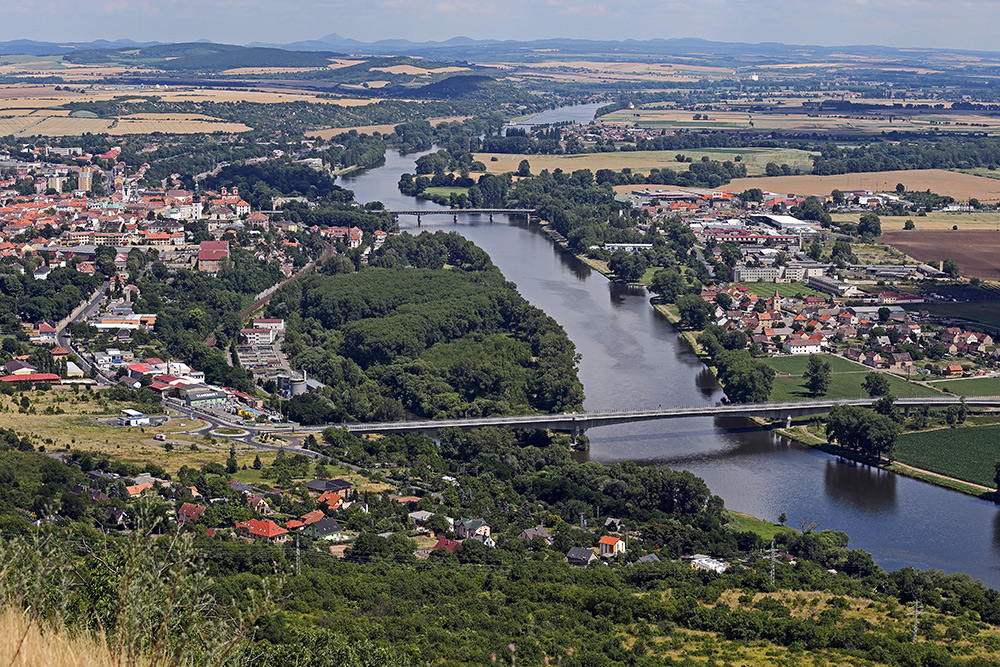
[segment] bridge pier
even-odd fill
[[[494,222],[494,214],[492,213],[490,213],[489,218],[489,222],[492,223]]]
[[[421,225],[422,220],[422,216],[419,214],[417,214],[417,224],[419,228]]]
[[[457,213],[455,214],[453,214],[453,223],[457,225],[458,220],[458,216]]]
[[[911,408],[908,404],[907,406],[904,406],[904,417],[910,417]]]
[[[793,416],[789,415],[785,417],[785,427],[786,429],[791,428],[792,424],[792,417]]]

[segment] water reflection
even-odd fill
[[[827,497],[836,503],[858,509],[869,515],[884,515],[895,509],[897,504],[897,475],[884,470],[839,457],[827,460],[824,469],[824,486]]]

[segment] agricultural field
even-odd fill
[[[996,261],[1000,250],[1000,231],[928,231],[912,230],[910,231],[888,231],[879,238],[880,242],[889,244],[908,255],[922,262],[935,262],[950,258],[958,263],[960,274],[964,277],[976,277],[986,280],[1000,280],[1000,264]]]
[[[808,356],[802,356],[766,358],[762,360],[777,371],[779,375],[775,378],[769,400],[778,402],[789,401],[809,400],[813,398],[805,389],[802,375],[808,362]],[[823,359],[831,364],[832,369],[829,390],[822,398],[862,398],[868,396],[862,386],[866,375],[871,369],[837,357],[822,355]],[[889,374],[884,374],[890,384],[890,392],[897,397],[917,395],[940,395],[937,391]]]
[[[794,100],[783,100],[783,104],[765,112],[727,111],[723,110],[694,113],[689,110],[670,108],[659,108],[662,104],[617,111],[602,117],[602,121],[608,124],[633,127],[675,130],[722,130],[749,129],[765,131],[832,133],[877,133],[897,131],[956,131],[967,132],[973,125],[979,132],[1000,133],[1000,117],[949,110],[918,111],[895,110],[827,112],[820,113],[794,105]],[[875,103],[884,105],[884,100]]]
[[[811,167],[810,152],[793,149],[750,148],[746,149],[708,149],[685,151],[636,151],[563,155],[540,155],[477,153],[474,158],[486,164],[488,172],[497,174],[516,170],[521,160],[528,159],[533,174],[545,169],[552,170],[558,168],[564,171],[609,169],[617,171],[627,167],[633,171],[647,173],[654,168],[670,168],[678,171],[687,169],[687,164],[679,162],[675,159],[679,152],[696,161],[704,157],[719,161],[733,160],[740,155],[750,174],[763,174],[768,162],[787,163],[802,167]],[[494,156],[498,161],[491,161]]]
[[[237,89],[181,87],[162,88],[108,89],[88,86],[83,93],[67,90],[56,91],[54,86],[9,84],[0,86],[0,110],[15,109],[51,109],[70,102],[110,101],[120,97],[141,98],[155,97],[164,102],[235,102],[272,103],[305,102],[329,104],[340,106],[364,106],[379,102],[375,100],[350,97],[319,97],[313,92],[282,89],[269,89],[265,87],[253,90]]]
[[[1000,216],[994,211],[978,211],[974,212],[933,212],[920,215],[913,213],[902,216],[880,216],[882,230],[887,231],[903,230],[906,220],[912,220],[916,231],[940,231],[951,230],[955,225],[960,230],[974,231],[997,230],[1000,225]],[[831,213],[832,220],[838,223],[849,222],[858,223],[861,213]]]
[[[918,433],[905,433],[899,436],[894,457],[897,461],[944,475],[989,487],[994,487],[994,464],[1000,457],[1000,426],[978,426],[972,427],[946,428]]]
[[[570,83],[604,83],[612,81],[624,82],[631,81],[689,82],[731,76],[733,70],[729,68],[680,63],[606,62],[583,60],[560,60],[555,58],[538,62],[518,63],[501,62],[477,63],[481,65],[508,72],[511,80],[538,79]]]
[[[369,71],[376,72],[382,72],[395,75],[408,75],[427,76],[437,74],[445,74],[469,71],[469,67],[461,67],[457,66],[434,68],[430,69],[418,67],[413,65],[396,65],[387,67],[371,67]]]
[[[733,284],[736,286],[746,288],[749,292],[758,295],[756,296],[770,297],[774,295],[776,290],[781,297],[793,297],[797,295],[810,296],[825,296],[824,294],[813,289],[802,283],[794,283],[780,284],[759,282],[761,283],[747,283]]]
[[[70,118],[65,110],[53,112],[39,111],[30,115],[18,115],[8,116],[6,112],[0,112],[0,136],[28,136],[32,135],[55,136],[72,136],[87,133],[108,133],[114,135],[145,134],[156,132],[179,134],[223,132],[235,133],[249,131],[250,127],[243,124],[211,119],[207,117],[195,118],[185,118],[183,114],[163,114],[161,119],[156,113],[124,117],[120,119],[94,118]]]
[[[960,201],[976,198],[985,203],[1000,202],[1000,181],[942,169],[926,169],[822,176],[812,175],[786,176],[736,179],[727,186],[729,190],[740,192],[752,188],[785,194],[792,193],[803,195],[829,195],[835,188],[843,191],[860,189],[893,192],[897,183],[903,183],[907,189],[912,191],[929,189],[938,194],[951,196]]]
[[[1000,377],[988,377],[984,378],[974,378],[934,382],[933,386],[939,389],[948,391],[957,395],[972,396],[1000,396]]]

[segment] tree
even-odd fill
[[[868,372],[865,377],[862,386],[867,393],[869,397],[873,398],[886,395],[890,390],[890,384],[886,374],[875,372]]]
[[[860,236],[872,239],[881,236],[881,226],[879,217],[873,213],[866,213],[860,217],[857,230]]]
[[[903,194],[905,191],[905,185],[901,183],[897,183],[895,189],[898,194]]]
[[[727,350],[718,354],[714,360],[719,370],[719,378],[725,388],[726,395],[731,401],[739,403],[766,402],[769,397],[775,373],[771,367],[757,359],[751,358],[747,350]]]
[[[252,466],[253,469],[258,470],[262,469],[262,462],[259,455],[260,454],[256,455],[254,460]]]
[[[957,278],[959,275],[959,267],[957,262],[950,258],[948,258],[943,261],[942,270],[952,278]]]
[[[517,175],[521,177],[526,177],[531,176],[530,165],[527,159],[523,159],[518,163]]]
[[[659,295],[662,300],[667,303],[673,303],[683,291],[685,286],[682,276],[675,269],[660,269],[655,272],[649,286],[650,290]]]
[[[878,309],[878,322],[883,323],[888,322],[891,316],[891,312],[888,308],[883,306]]]
[[[904,222],[904,226],[903,229],[906,230],[911,230],[915,229],[915,225],[912,219],[908,219]]]
[[[806,251],[807,255],[812,259],[818,261],[822,258],[823,249],[822,244],[818,238],[813,238]]]
[[[690,329],[701,330],[710,322],[715,312],[715,308],[701,297],[698,295],[686,295],[679,298],[675,301],[680,317],[682,326]]]
[[[238,464],[235,449],[235,445],[231,445],[230,448],[226,466],[226,473],[231,474],[237,472],[238,468]]]
[[[642,254],[636,253],[629,253],[619,250],[614,253],[611,258],[608,265],[618,278],[626,282],[638,282],[648,266],[648,262]]]
[[[812,354],[809,357],[807,369],[803,374],[805,385],[811,396],[816,397],[825,395],[828,390],[831,379],[831,366],[829,362],[822,360],[818,355]]]

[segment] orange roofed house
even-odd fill
[[[266,541],[272,543],[280,543],[288,540],[288,531],[270,520],[260,520],[253,519],[236,524],[236,529],[241,529],[246,531],[252,539]]]
[[[604,536],[599,540],[598,544],[600,551],[601,557],[612,556],[625,552],[625,542],[620,538],[612,536]]]

